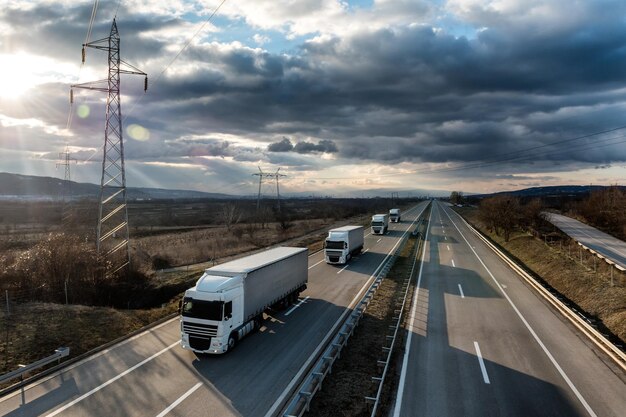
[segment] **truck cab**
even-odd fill
[[[387,214],[376,214],[372,216],[371,225],[371,234],[377,234],[383,235],[388,231],[389,215]]]
[[[363,226],[345,226],[340,228],[331,229],[325,241],[324,248],[325,262],[331,264],[344,264],[348,262],[352,256],[358,254],[363,249],[364,239]]]
[[[389,210],[389,218],[390,222],[397,223],[399,223],[401,220],[401,214],[400,209],[396,208],[393,208]]]
[[[181,306],[181,344],[183,348],[205,353],[225,353],[228,349],[233,347],[236,340],[229,340],[233,330],[238,331],[243,321],[243,288],[241,276],[227,277],[209,275],[205,273],[198,281],[194,287],[186,291]]]

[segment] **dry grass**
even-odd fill
[[[579,263],[579,252],[577,246],[573,244],[570,258],[567,243],[549,245],[525,233],[515,232],[507,244],[503,238],[488,232],[478,217],[476,209],[457,209],[466,219],[494,241],[515,257],[529,269],[557,291],[577,305],[588,314],[596,318],[614,335],[621,339],[623,344],[626,339],[626,285],[623,274],[615,274],[615,286],[611,286],[608,266],[602,261],[597,262],[597,273],[593,268],[593,258],[583,252],[584,266]]]
[[[130,333],[176,311],[177,301],[172,302],[160,308],[145,310],[120,310],[103,307],[91,307],[76,305],[63,305],[48,303],[30,303],[14,305],[10,318],[3,311],[0,329],[0,374],[16,369],[19,363],[30,363],[50,355],[59,347],[67,346],[71,347],[71,356],[76,356]]]

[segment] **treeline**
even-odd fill
[[[572,211],[583,218],[585,222],[622,240],[626,240],[626,192],[616,186],[612,186],[602,190],[592,192],[588,198],[572,206]]]
[[[479,214],[481,219],[490,232],[494,232],[499,236],[503,236],[505,241],[508,242],[513,232],[519,229],[527,231],[539,231],[543,226],[545,221],[542,216],[542,203],[540,199],[534,199],[525,204],[521,203],[518,197],[506,195],[499,195],[493,197],[482,199],[479,205]]]

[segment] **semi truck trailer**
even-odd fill
[[[328,236],[325,241],[324,247],[326,263],[333,264],[345,264],[355,255],[362,251],[364,243],[364,230],[363,226],[346,226],[329,230]]]
[[[238,341],[254,330],[260,329],[264,313],[268,308],[287,305],[296,301],[300,293],[307,288],[308,272],[308,248],[278,247],[206,269],[194,286],[185,292],[181,305],[181,347],[200,353],[222,354],[233,349]]]
[[[389,214],[376,214],[372,216],[371,227],[371,234],[379,234],[383,235],[387,232],[389,220]]]
[[[390,222],[392,222],[399,223],[401,220],[401,214],[400,209],[394,208],[393,208],[389,210],[389,216]]]

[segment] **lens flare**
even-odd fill
[[[82,118],[86,118],[89,116],[90,112],[90,110],[88,106],[84,104],[82,104],[78,106],[77,109],[76,114],[77,112],[78,117]]]
[[[150,138],[150,134],[149,130],[139,125],[135,124],[131,124],[126,128],[127,133],[132,139],[140,141],[146,141]]]

